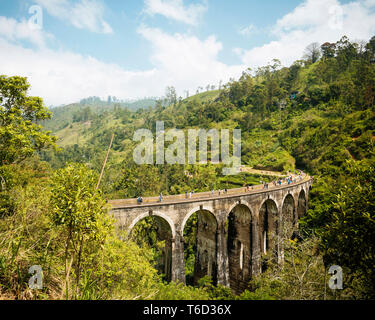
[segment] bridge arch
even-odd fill
[[[217,248],[218,244],[217,240],[219,225],[217,217],[215,216],[211,207],[203,206],[197,206],[189,211],[181,225],[181,234],[183,235],[184,243],[184,258],[186,267],[189,271],[186,275],[186,283],[196,285],[201,278],[205,276],[210,276],[212,280],[213,284],[217,284],[218,276],[218,261],[217,256],[218,252]],[[192,224],[187,223],[193,216],[196,213]],[[194,253],[191,252],[192,247]]]
[[[282,237],[290,238],[292,236],[293,230],[297,222],[296,213],[295,199],[291,193],[288,193],[284,198],[282,201],[281,214],[281,229]]]
[[[259,213],[262,207],[264,206],[266,202],[272,201],[275,205],[278,212],[279,212],[280,208],[280,206],[277,200],[273,195],[269,194],[270,195],[267,195],[263,201],[262,201],[260,206],[259,207],[257,211]]]
[[[251,205],[247,201],[240,199],[242,200],[238,200],[230,206],[228,211],[227,211],[225,216],[225,220],[227,220],[230,214],[233,210],[236,207],[240,205],[246,206],[248,210],[253,214],[254,211]]]
[[[156,263],[156,268],[158,271],[164,278],[168,282],[172,280],[172,244],[175,234],[175,230],[173,222],[168,216],[160,212],[150,212],[148,213],[143,213],[133,220],[129,229],[128,235],[131,236],[134,241],[140,245],[143,245],[144,241],[152,246],[156,245],[159,241],[163,241],[164,245],[158,248],[159,253]],[[151,224],[146,226],[146,230],[141,224],[140,229],[135,228],[139,222],[147,218]],[[156,238],[152,237],[146,237],[152,233]]]
[[[307,200],[306,193],[303,187],[299,194],[298,193],[297,208],[297,219],[301,218],[306,212],[307,208]]]
[[[174,239],[176,234],[176,230],[175,225],[171,218],[167,215],[161,212],[157,211],[152,211],[152,214],[149,213],[151,212],[146,212],[139,215],[134,219],[128,228],[128,234],[130,234],[132,229],[133,229],[136,224],[143,219],[150,216],[157,216],[165,220],[168,224],[171,230],[172,235],[172,239]]]
[[[193,214],[199,211],[207,211],[211,213],[215,218],[217,225],[219,225],[219,222],[216,216],[212,207],[211,206],[203,205],[199,205],[201,206],[197,206],[192,209],[185,215],[183,219],[180,228],[180,232],[182,236],[183,234],[186,223]]]
[[[259,241],[260,245],[259,248],[261,254],[266,254],[271,253],[270,258],[274,258],[278,259],[279,257],[278,247],[279,227],[280,222],[279,219],[280,218],[279,209],[275,200],[268,198],[262,202],[262,204],[260,207],[258,215],[258,227]],[[268,267],[265,261],[260,268],[264,271]]]

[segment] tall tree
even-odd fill
[[[100,191],[95,188],[98,180],[97,175],[83,164],[72,164],[63,169],[56,171],[52,178],[51,203],[53,210],[51,215],[51,219],[54,225],[61,227],[65,242],[65,275],[66,281],[65,285],[67,297],[69,292],[69,285],[70,271],[72,266],[74,267],[76,280],[75,296],[77,294],[80,282],[81,269],[84,258],[85,247],[90,243],[96,246],[103,245],[112,228],[112,221],[107,212],[105,205],[105,201]]]
[[[38,124],[38,121],[51,118],[51,114],[44,105],[42,99],[38,97],[27,96],[27,92],[30,86],[26,78],[17,76],[9,77],[0,74],[0,165],[9,164],[19,162],[30,156],[36,151],[48,146],[56,146],[56,137],[50,135],[50,131],[44,131],[41,125]]]
[[[177,96],[175,88],[172,86],[168,86],[166,89],[166,96],[167,104],[173,104],[175,106],[177,102]]]
[[[326,42],[321,46],[322,56],[325,58],[330,58],[334,57],[335,53],[335,44],[333,43]]]
[[[375,56],[375,36],[373,36],[369,41],[367,45],[366,44],[366,48],[371,54],[373,59]]]
[[[322,237],[324,246],[326,253],[326,263],[335,264],[348,268],[349,274],[345,277],[347,282],[347,286],[353,285],[353,281],[358,281],[362,282],[361,288],[363,297],[367,298],[374,299],[375,295],[375,274],[374,270],[375,252],[375,247],[374,243],[375,235],[375,189],[374,191],[375,179],[374,160],[357,162],[351,161],[347,164],[347,169],[351,178],[346,185],[342,187],[337,197],[332,206],[327,213],[331,218],[331,222],[326,225]]]
[[[307,46],[304,52],[304,56],[305,58],[313,63],[314,63],[319,60],[320,56],[321,56],[320,47],[319,43],[315,42]]]

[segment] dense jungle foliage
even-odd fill
[[[344,37],[335,43],[324,43],[311,55],[284,68],[277,60],[262,68],[244,71],[240,79],[230,81],[222,89],[201,93],[186,99],[177,98],[173,88],[169,87],[164,101],[134,111],[120,104],[98,109],[87,103],[47,110],[40,98],[27,96],[29,85],[26,78],[0,76],[0,299],[296,299],[375,299],[375,195],[374,191],[375,89],[375,36],[365,45],[360,45]],[[106,199],[205,191],[257,184],[274,178],[244,172],[236,176],[222,176],[222,165],[136,165],[132,157],[134,146],[133,136],[136,129],[145,128],[155,131],[155,121],[164,121],[165,129],[176,128],[186,131],[190,128],[242,129],[242,164],[257,169],[284,172],[298,168],[314,176],[314,184],[310,195],[308,212],[300,221],[300,238],[285,242],[285,261],[282,265],[270,263],[267,271],[251,281],[251,289],[236,297],[227,288],[213,286],[209,278],[202,278],[197,287],[166,282],[156,268],[162,242],[154,236],[152,220],[144,220],[135,232],[144,240],[138,242],[118,236],[107,214]],[[327,267],[333,264],[340,265],[344,271],[344,289],[336,293],[327,288]],[[192,229],[186,237],[186,275],[191,278],[194,262],[194,216],[187,227]],[[42,265],[44,281],[43,290],[31,290],[28,286],[28,268],[33,265]],[[96,188],[99,173],[113,132],[115,138],[100,188]]]

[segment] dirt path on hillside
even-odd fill
[[[263,170],[254,169],[249,167],[242,167],[240,168],[241,172],[246,172],[254,174],[265,175],[281,177],[285,177],[287,175],[285,175],[280,172],[271,171]]]

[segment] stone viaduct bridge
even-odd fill
[[[157,225],[158,240],[165,240],[165,246],[159,268],[168,280],[185,282],[184,239],[184,233],[192,231],[185,229],[186,223],[193,214],[197,213],[196,245],[194,275],[194,284],[205,275],[211,276],[214,284],[220,284],[230,287],[234,292],[239,293],[246,289],[252,276],[260,273],[265,266],[262,258],[264,254],[268,254],[281,262],[283,257],[283,248],[281,240],[291,236],[293,231],[298,227],[298,220],[307,210],[309,192],[312,186],[313,178],[308,176],[301,176],[294,179],[290,185],[285,182],[280,185],[269,184],[267,190],[262,186],[255,186],[251,188],[230,189],[220,194],[209,192],[193,194],[190,198],[183,195],[164,197],[161,203],[158,198],[145,198],[142,204],[137,204],[136,199],[115,200],[109,201],[112,207],[110,213],[115,217],[118,228],[129,232],[139,221],[147,217],[151,216]]]

